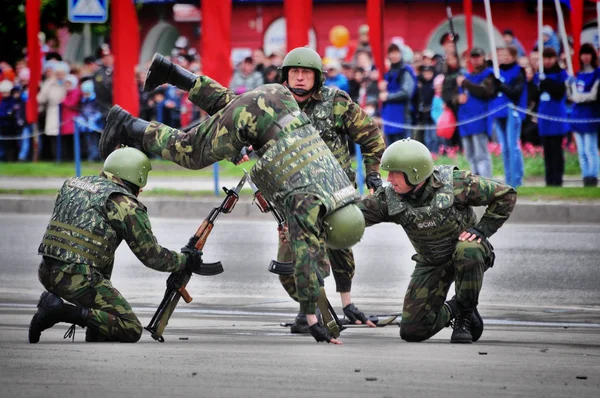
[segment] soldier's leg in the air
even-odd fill
[[[452,316],[450,309],[444,304],[449,289],[454,279],[454,270],[451,264],[444,266],[433,266],[417,263],[404,298],[404,302],[400,327],[400,337],[404,340],[410,342],[420,342],[428,339],[447,326]]]
[[[493,263],[493,254],[491,246],[487,241],[479,243],[475,242],[458,242],[453,257],[453,261],[455,269],[455,279],[456,301],[459,310],[453,326],[454,330],[451,338],[451,342],[456,343],[470,343],[478,340],[483,331],[483,322],[476,308],[478,304],[478,299],[482,286],[484,273]]]
[[[95,270],[90,275],[72,274],[65,273],[58,269],[52,271],[50,275],[43,278],[40,271],[40,279],[45,287],[52,292],[51,295],[55,297],[59,296],[66,300],[77,304],[76,308],[85,309],[85,325],[55,315],[48,318],[51,321],[55,321],[50,327],[55,323],[62,322],[76,323],[83,327],[86,326],[91,332],[86,332],[86,341],[104,341],[137,342],[142,335],[142,325],[132,310],[130,305],[103,275]],[[36,333],[39,341],[39,335],[36,328],[34,336]],[[30,337],[32,332],[30,326]]]
[[[187,92],[194,86],[195,80],[199,77],[186,69],[173,63],[159,53],[155,53],[152,59],[151,64],[145,78],[144,87],[145,92],[151,91],[163,84],[167,83]]]

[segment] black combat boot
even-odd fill
[[[294,334],[310,334],[310,330],[307,321],[306,315],[300,312],[296,316],[295,320],[290,329],[290,332]],[[317,307],[316,314],[319,324],[324,324],[322,319],[320,310]]]
[[[590,177],[583,177],[583,185],[584,187],[588,187],[592,185],[591,184]]]
[[[473,342],[473,338],[471,332],[471,319],[473,315],[473,310],[462,310],[458,314],[454,320],[453,327],[453,332],[451,338],[451,343],[465,344],[469,344]]]
[[[306,315],[302,313],[298,313],[293,324],[292,325],[290,329],[290,332],[296,334],[309,334],[310,332],[306,317]]]
[[[483,332],[484,328],[484,322],[478,311],[476,306],[472,313],[470,320],[470,333],[472,337],[472,342],[477,342],[480,338]],[[455,319],[461,311],[460,307],[455,297],[443,304],[450,310],[452,320],[450,322],[447,326],[451,326],[452,324],[456,322]]]
[[[193,86],[198,76],[178,65],[174,64],[163,56],[161,54],[155,53],[145,79],[144,86],[144,91],[148,92],[153,90],[162,84],[167,83],[187,92],[189,92]]]
[[[143,151],[143,136],[146,129],[150,123],[145,120],[134,117],[118,105],[114,105],[110,110],[107,116],[105,129],[100,138],[99,144],[101,156],[105,159],[120,145],[125,145],[139,149]]]
[[[55,325],[56,323],[63,322],[75,324],[84,327],[87,325],[87,318],[90,311],[86,308],[65,303],[62,299],[53,293],[48,292],[44,292],[41,296],[37,306],[38,310],[31,320],[29,330],[29,343],[35,343],[39,342],[41,332]]]

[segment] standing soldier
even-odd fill
[[[29,331],[29,343],[37,343],[43,331],[60,322],[72,323],[86,328],[86,342],[104,341],[137,342],[142,335],[142,326],[126,299],[112,285],[110,279],[114,263],[115,252],[122,241],[126,241],[132,251],[144,265],[157,271],[176,272],[188,267],[197,273],[203,261],[199,252],[182,249],[182,254],[167,249],[159,245],[152,232],[145,206],[137,198],[140,191],[146,184],[151,165],[146,155],[134,148],[123,148],[113,152],[106,160],[100,176],[88,176],[68,179],[59,192],[52,217],[37,253],[43,256],[38,272],[39,280],[47,290],[40,297],[37,312],[31,320]],[[75,304],[66,304],[63,299]]]
[[[332,338],[326,328],[318,323],[315,306],[319,298],[318,266],[328,263],[325,244],[341,248],[349,248],[361,238],[364,231],[364,218],[354,202],[360,197],[332,153],[313,127],[306,115],[301,112],[291,92],[281,84],[268,84],[235,97],[211,117],[187,133],[156,122],[148,122],[132,116],[117,105],[112,108],[107,118],[107,126],[101,137],[101,152],[104,157],[121,144],[130,145],[162,157],[190,169],[201,169],[218,161],[235,156],[246,146],[253,146],[259,158],[251,172],[252,179],[263,193],[283,214],[287,221],[295,266],[294,281],[301,312],[306,315],[310,333],[318,341],[341,343]],[[226,90],[218,91],[211,89],[208,102],[225,101],[230,92]],[[185,84],[185,75],[178,74],[171,82]],[[190,97],[198,95],[201,90],[192,90]],[[156,69],[151,69],[149,79],[154,78]],[[208,77],[197,78],[198,86]]]
[[[347,140],[360,144],[367,175],[366,183],[371,192],[382,184],[379,172],[379,165],[385,145],[377,124],[342,90],[323,86],[322,60],[318,53],[308,48],[296,48],[288,53],[284,59],[281,71],[280,82],[289,89],[294,99],[325,142],[351,182],[355,184],[355,173],[351,166],[351,157]],[[237,97],[233,92],[206,76],[197,76],[156,54],[150,67],[144,89],[149,91],[164,83],[168,83],[190,92],[188,99],[211,115],[218,112]],[[336,290],[340,292],[344,312],[351,320],[357,319],[361,322],[366,322],[366,317],[352,304],[350,291],[355,269],[353,254],[350,249],[334,250],[329,248],[326,253],[330,261],[336,283]],[[300,311],[291,329],[292,333],[309,333],[305,315]],[[293,276],[280,276],[280,281],[290,296],[297,300],[297,295]],[[291,261],[292,255],[289,245],[280,240],[277,261]],[[324,278],[329,275],[329,265],[321,262],[320,269],[321,274]]]
[[[96,71],[93,76],[94,86],[94,90],[96,94],[96,100],[103,116],[102,120],[105,120],[105,118],[113,104],[113,83],[114,61],[114,57],[111,52],[109,45],[105,43],[99,47],[99,57],[102,65]]]
[[[382,159],[382,169],[389,171],[388,180],[390,184],[377,190],[375,194],[365,198],[360,206],[368,226],[383,222],[393,222],[403,227],[416,252],[412,258],[416,263],[404,300],[400,330],[400,338],[410,342],[419,342],[430,338],[453,321],[452,343],[472,343],[479,339],[483,331],[483,322],[477,310],[478,300],[483,281],[484,272],[493,266],[495,255],[488,239],[503,225],[510,215],[516,203],[517,193],[513,187],[449,166],[434,166],[430,151],[421,143],[409,139],[396,142],[386,149]],[[485,213],[478,222],[472,206],[487,206]],[[452,282],[455,282],[455,298],[445,301]]]

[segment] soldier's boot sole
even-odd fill
[[[480,338],[484,330],[484,322],[477,309],[478,308],[475,308],[471,317],[471,327],[470,329],[472,338],[472,342],[477,342]]]
[[[159,53],[155,53],[152,58],[151,63],[145,78],[143,90],[146,92],[152,91],[161,85],[168,82],[168,78],[170,74],[173,65],[172,62],[167,59]]]
[[[160,54],[155,53],[152,59],[151,64],[145,78],[144,87],[144,91],[151,91],[155,89],[159,86],[166,83],[170,84],[184,91],[189,92],[194,85],[198,76],[178,65],[173,63]]]
[[[45,291],[40,297],[37,306],[38,310],[34,315],[30,323],[28,336],[29,342],[33,344],[38,343],[42,332],[58,323],[59,321],[56,315],[62,309],[63,301],[59,297],[52,293]]]
[[[107,116],[107,124],[100,138],[99,147],[101,155],[104,159],[117,148],[124,145],[136,148],[149,155],[143,148],[143,139],[146,128],[151,124],[147,121],[134,117],[118,105],[114,105],[110,110]]]
[[[122,145],[127,144],[127,133],[124,127],[124,123],[127,119],[127,117],[131,115],[118,105],[114,105],[110,110],[107,116],[105,129],[101,135],[99,142],[99,148],[102,158],[105,159],[116,149]]]

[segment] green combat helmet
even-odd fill
[[[329,248],[336,249],[347,249],[359,242],[362,237],[365,230],[365,223],[364,216],[356,204],[349,204],[327,216],[324,221],[325,237],[326,244]]]
[[[286,82],[288,78],[288,72],[291,67],[298,67],[315,70],[315,85],[314,89],[316,90],[321,86],[322,82],[323,72],[322,60],[317,52],[307,47],[299,47],[290,51],[285,57],[282,63],[281,72],[281,77],[280,84]]]
[[[150,161],[146,155],[141,151],[135,148],[129,147],[123,147],[112,152],[106,159],[102,170],[111,173],[125,181],[129,182],[141,188],[147,184],[148,172],[152,169]]]
[[[426,180],[433,173],[434,167],[433,160],[430,152],[425,145],[416,140],[406,139],[402,139],[391,144],[383,153],[381,163],[381,169],[388,171],[396,171],[403,172],[412,186],[417,185]]]

